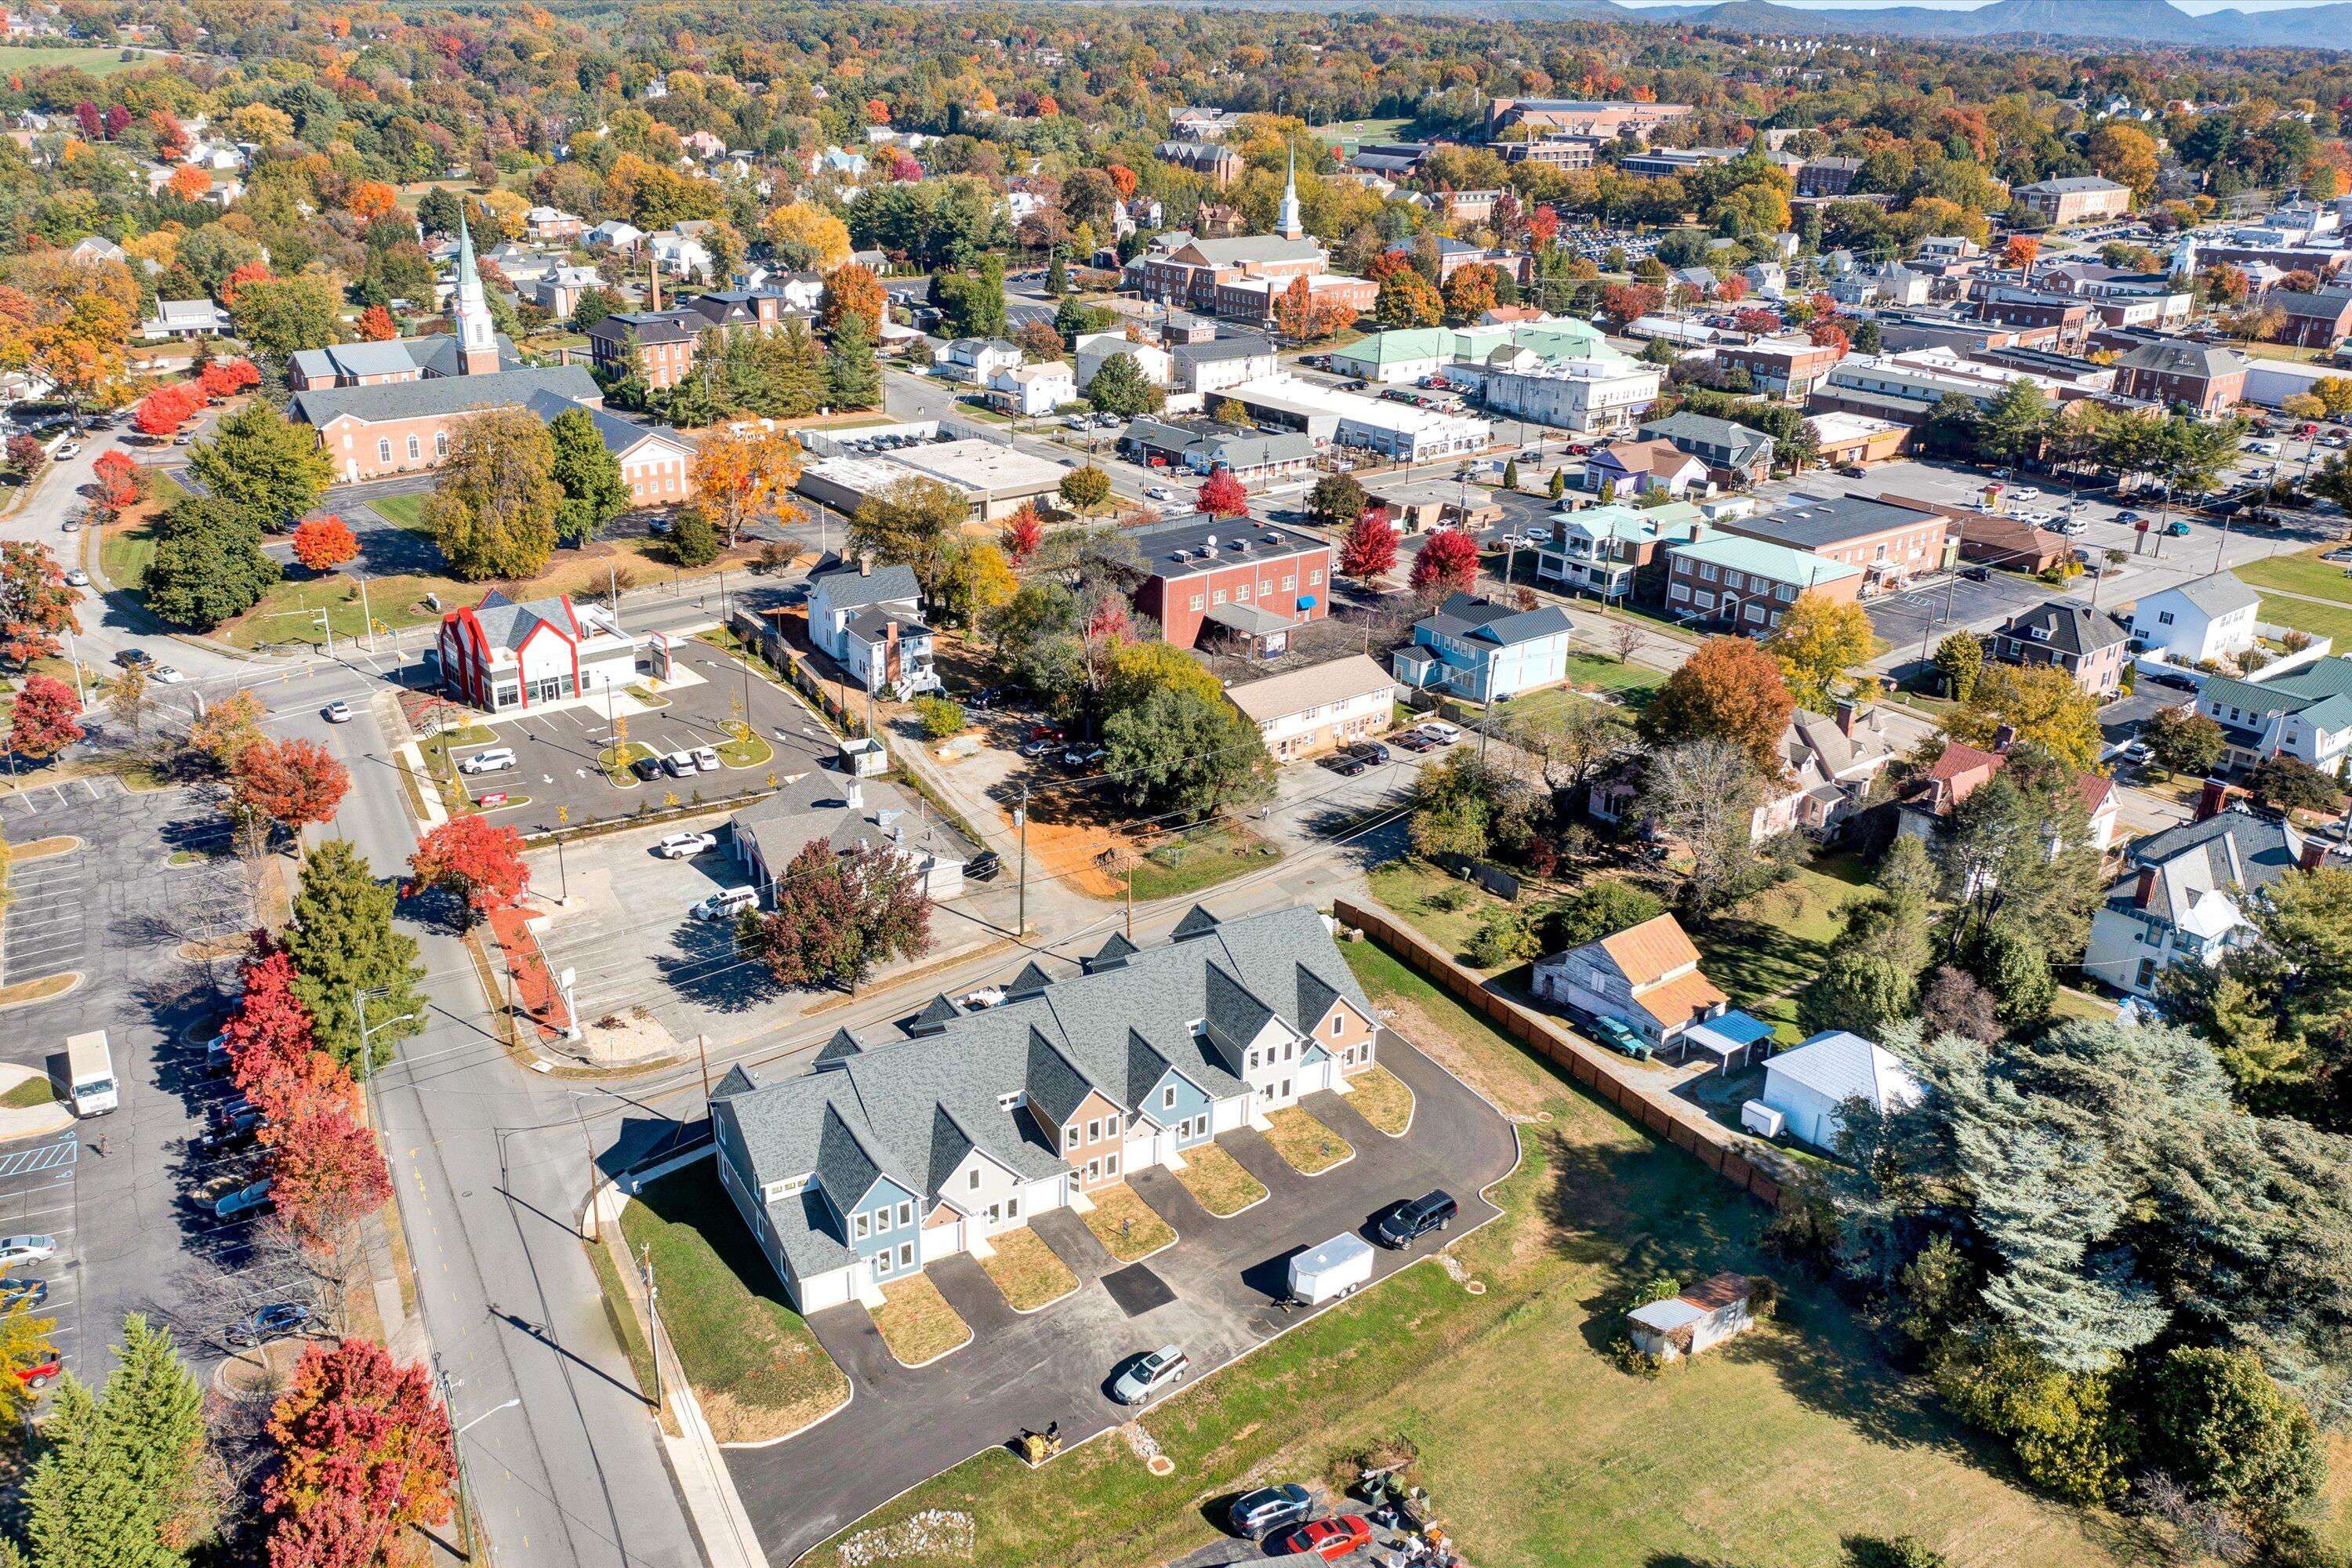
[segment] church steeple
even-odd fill
[[[1296,156],[1294,148],[1290,153],[1284,194],[1280,204],[1276,227],[1277,234],[1286,238],[1297,240],[1305,236],[1296,183]]]
[[[452,324],[459,340],[462,370],[467,375],[498,374],[499,362],[495,326],[488,309],[486,292],[479,276],[468,226],[461,211],[459,245],[451,304]]]

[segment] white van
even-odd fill
[[[78,1117],[90,1117],[116,1110],[119,1101],[118,1087],[111,1063],[110,1044],[103,1029],[70,1036],[67,1041],[70,1101]]]
[[[708,921],[732,921],[746,910],[756,909],[759,903],[759,894],[753,887],[739,886],[713,893],[690,907],[689,915],[695,920]]]
[[[466,758],[458,764],[459,773],[468,774],[477,774],[516,768],[519,764],[517,754],[511,748],[499,747],[476,753]]]

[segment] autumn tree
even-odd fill
[[[133,504],[148,494],[149,483],[145,468],[121,450],[109,450],[95,461],[93,471],[100,488],[100,497],[106,505],[119,510]]]
[[[308,1071],[283,1076],[267,1087],[275,1089],[260,1140],[268,1152],[276,1227],[308,1257],[332,1259],[350,1240],[353,1226],[382,1208],[392,1195],[390,1175],[373,1134],[358,1115],[358,1091],[348,1072],[322,1053],[313,1051],[303,1063]]]
[[[838,854],[826,839],[809,840],[786,866],[774,883],[772,910],[747,910],[739,925],[738,946],[746,956],[765,964],[777,981],[786,986],[855,985],[875,967],[894,958],[918,956],[929,950],[930,903],[914,862],[898,849],[862,843],[847,855]]]
[[[460,422],[421,515],[457,577],[466,580],[533,577],[543,570],[557,543],[555,515],[563,492],[553,478],[554,444],[546,424],[524,408],[502,408],[477,414]]]
[[[1417,554],[1408,578],[1409,587],[1425,601],[1434,604],[1455,593],[1468,593],[1474,588],[1479,565],[1478,545],[1470,534],[1456,529],[1443,529],[1430,535]]]
[[[79,631],[77,592],[65,582],[64,569],[46,544],[12,540],[0,546],[0,655],[22,669],[34,660],[57,655],[61,634]]]
[[[1983,643],[1974,633],[1963,627],[1949,634],[1937,644],[1932,661],[1943,682],[1946,695],[1955,700],[1967,701],[1972,693],[1985,661]]]
[[[371,304],[363,310],[356,324],[357,336],[363,342],[387,342],[398,338],[399,329],[385,304]]]
[[[1496,272],[1493,268],[1474,263],[1459,268],[1447,279],[1442,292],[1446,314],[1458,321],[1473,321],[1496,306]]]
[[[850,521],[847,539],[850,550],[872,552],[881,563],[908,566],[925,595],[933,594],[940,584],[950,542],[958,537],[970,505],[963,492],[940,479],[910,474],[867,493]]]
[[[2001,263],[2006,268],[2021,269],[2030,267],[2037,258],[2041,247],[2041,239],[2039,236],[2028,234],[2011,235],[2001,251]]]
[[[303,826],[331,821],[352,783],[347,770],[321,743],[298,736],[283,740],[265,739],[245,749],[231,769],[238,805],[287,830],[299,839]]]
[[[2033,745],[2077,773],[2095,770],[2103,742],[2096,715],[2099,701],[2081,689],[2069,672],[2054,666],[1993,664],[1983,670],[1965,703],[1946,718],[1944,728],[1952,738],[1982,750],[1992,750],[2003,726],[2011,727],[2015,742]]]
[[[1249,509],[1249,494],[1244,483],[1230,468],[1220,468],[1212,472],[1199,488],[1195,499],[1199,510],[1215,518],[1245,516]]]
[[[1033,501],[1024,501],[1007,521],[1002,535],[1003,546],[1007,556],[1015,565],[1025,564],[1035,553],[1045,535],[1043,520]]]
[[[1368,584],[1377,583],[1394,569],[1399,549],[1399,534],[1383,507],[1366,507],[1343,536],[1338,563],[1339,572]]]
[[[1739,636],[1708,637],[1669,677],[1640,715],[1639,728],[1643,739],[1655,748],[1694,740],[1720,738],[1736,745],[1762,776],[1775,780],[1783,773],[1778,747],[1796,706],[1778,662],[1758,644]]]
[[[399,1366],[383,1346],[348,1337],[334,1346],[310,1344],[294,1372],[291,1389],[274,1406],[268,1431],[279,1463],[262,1484],[270,1568],[378,1568],[402,1549],[402,1533],[416,1525],[443,1523],[450,1517],[456,1469],[454,1437],[447,1413],[434,1396],[430,1374],[421,1363]]]
[[[421,837],[410,862],[413,892],[442,889],[457,896],[465,909],[467,924],[493,907],[515,901],[528,887],[528,870],[520,858],[521,839],[515,828],[492,825],[477,813],[455,816]]]
[[[1851,667],[1868,659],[1874,644],[1869,617],[1859,604],[1835,601],[1818,592],[1801,593],[1764,646],[1780,666],[1786,683],[1801,706],[1826,714],[1835,700],[1833,687]]]
[[[1318,292],[1307,277],[1297,277],[1274,300],[1274,322],[1281,332],[1296,342],[1316,342],[1331,336],[1355,321],[1356,309],[1328,290]]]
[[[8,746],[16,754],[37,762],[46,762],[85,736],[79,718],[83,709],[71,686],[46,675],[28,675],[16,695],[8,731]]]
[[[142,433],[153,437],[169,437],[205,405],[202,388],[193,382],[176,382],[157,388],[141,400],[134,410],[133,424]]]
[[[267,1083],[295,1073],[318,1050],[310,1011],[296,993],[297,973],[290,955],[266,933],[256,932],[252,951],[239,966],[243,990],[222,1031],[226,1034],[233,1079],[241,1092],[252,1099]]]
[[[698,499],[730,548],[738,543],[742,530],[772,510],[801,475],[800,449],[793,437],[782,430],[761,430],[755,427],[740,432],[717,431],[703,438],[693,463],[693,479]]]
[[[1058,489],[1061,499],[1079,512],[1089,512],[1108,500],[1111,492],[1111,479],[1106,471],[1090,463],[1070,470],[1062,477]]]
[[[822,325],[828,333],[837,330],[844,317],[853,312],[865,318],[869,335],[879,336],[885,315],[887,297],[874,271],[860,263],[844,262],[826,274],[821,298],[819,318]]]
[[[306,520],[296,527],[290,542],[294,556],[305,566],[315,572],[325,572],[356,558],[359,545],[352,530],[337,516],[330,515]]]
[[[820,205],[791,201],[769,212],[761,226],[779,259],[788,268],[830,274],[846,263],[853,248],[850,235],[842,220]]]
[[[198,376],[198,384],[208,399],[220,400],[252,390],[260,384],[259,372],[249,359],[240,358],[215,359],[205,364]]]
[[[1373,316],[1383,327],[1407,329],[1437,325],[1444,314],[1444,302],[1436,287],[1409,268],[1393,272],[1381,282],[1375,300]]]
[[[245,749],[262,739],[261,724],[266,712],[255,693],[240,690],[207,705],[204,713],[192,723],[189,738],[190,747],[204,753],[224,771],[229,770]]]
[[[1306,509],[1309,520],[1318,527],[1329,529],[1344,527],[1355,521],[1367,508],[1368,499],[1362,485],[1349,474],[1333,473],[1318,479],[1308,492]]]

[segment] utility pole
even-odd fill
[[[655,1401],[656,1411],[661,1407],[664,1396],[659,1352],[660,1328],[657,1301],[658,1294],[648,1241],[641,1249],[641,1275],[646,1293],[651,1359],[653,1363],[656,1382]]]
[[[367,651],[372,653],[375,650],[373,637],[373,624],[367,594],[367,580],[363,574],[357,574],[362,603],[362,616]]]
[[[1029,803],[1029,788],[1025,782],[1022,787],[1022,802],[1015,814],[1016,825],[1020,828],[1018,888],[1016,910],[1016,939],[1025,932],[1026,845],[1026,828]]]
[[[589,1229],[587,1239],[593,1242],[601,1242],[601,1227],[597,1214],[597,1176],[593,1141],[586,1128],[579,1094],[574,1090],[572,1096],[576,1118],[583,1137],[583,1148],[587,1158],[589,1187],[587,1212]]]

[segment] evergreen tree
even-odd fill
[[[763,339],[763,343],[775,345],[781,360],[775,375],[779,417],[794,418],[810,416],[827,400],[825,352],[801,320],[793,319],[783,332]]]
[[[318,1046],[356,1072],[362,1068],[357,993],[381,988],[383,994],[367,998],[370,1054],[374,1064],[385,1060],[394,1041],[421,1028],[425,1004],[415,988],[423,974],[414,938],[393,929],[394,889],[377,880],[364,858],[345,839],[330,838],[314,849],[302,873],[284,944],[297,965],[296,994],[311,1013]]]
[[[828,403],[835,408],[860,409],[875,406],[880,399],[880,374],[876,364],[873,340],[862,315],[846,315],[835,329],[825,371]]]
[[[126,1317],[118,1364],[97,1396],[69,1373],[59,1384],[44,1431],[45,1446],[26,1489],[27,1531],[38,1563],[66,1568],[180,1568],[188,1547],[212,1533],[212,1522],[200,1486],[208,1459],[201,1386],[175,1353],[169,1331],[151,1329],[141,1314]]]
[[[1946,695],[1958,701],[1966,702],[1971,698],[1984,662],[1983,643],[1973,633],[1963,627],[1948,635],[1937,644],[1933,661],[1944,683]]]
[[[1519,487],[1519,474],[1516,458],[1507,459],[1501,479],[1502,489],[1516,492]]]
[[[558,536],[575,548],[593,541],[603,525],[627,507],[631,494],[617,460],[585,407],[573,407],[561,414],[549,426],[554,445],[552,476],[564,492],[555,510]]]
[[[196,443],[189,451],[189,465],[210,495],[242,507],[268,529],[289,528],[319,503],[332,478],[332,465],[311,426],[291,423],[274,405],[257,399],[221,421],[212,440]]]
[[[1076,337],[1089,330],[1093,314],[1075,294],[1064,296],[1055,314],[1053,324],[1065,340],[1074,345]]]
[[[188,496],[174,503],[161,521],[155,552],[142,580],[150,610],[176,626],[206,631],[252,607],[282,575],[280,566],[260,550],[261,530],[252,512],[222,498]]]

